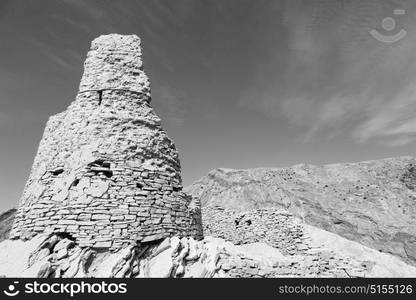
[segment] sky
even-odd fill
[[[416,1],[364,0],[121,0],[0,0],[0,211],[16,206],[27,178],[48,117],[64,110],[75,98],[82,73],[83,63],[92,39],[104,33],[135,34],[141,37],[145,70],[151,81],[153,107],[162,120],[164,128],[179,149],[184,185],[189,185],[215,168],[283,167],[299,163],[320,164],[357,161],[415,154],[416,144]],[[385,43],[384,37],[395,37],[404,32],[404,36],[392,43]],[[374,37],[372,29],[381,35],[381,40]],[[394,14],[396,9],[404,10],[402,14]]]

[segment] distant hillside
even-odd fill
[[[270,207],[275,207],[287,210],[302,219],[306,223],[337,234],[380,251],[396,255],[412,265],[416,265],[416,159],[412,157],[402,157],[356,163],[334,164],[323,166],[318,166],[303,164],[285,168],[269,168],[242,170],[220,169],[215,170],[185,189],[194,196],[200,197],[203,206],[216,205],[239,211]]]
[[[16,212],[16,209],[11,209],[5,212],[0,215],[0,241],[2,241],[8,238]]]

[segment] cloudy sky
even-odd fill
[[[0,211],[16,205],[27,177],[48,116],[64,110],[76,95],[86,53],[93,38],[107,33],[136,34],[142,38],[145,67],[152,83],[153,105],[180,151],[185,186],[217,167],[241,168],[286,166],[302,162],[317,164],[365,160],[415,154],[416,142],[416,1],[348,0],[132,0],[60,0],[0,0]],[[369,33],[375,29],[381,36],[394,37],[405,29],[406,36],[394,43],[386,43],[378,40]],[[404,9],[406,14],[394,15],[394,9]]]

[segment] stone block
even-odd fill
[[[94,214],[91,216],[91,220],[109,220],[111,216],[110,214]]]

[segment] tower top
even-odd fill
[[[80,83],[79,92],[111,90],[121,90],[135,92],[147,95],[150,100],[150,86],[148,78],[143,70],[141,46],[141,41],[139,37],[135,35],[128,35],[111,34],[107,35],[103,35],[93,40],[84,65],[84,73]]]

